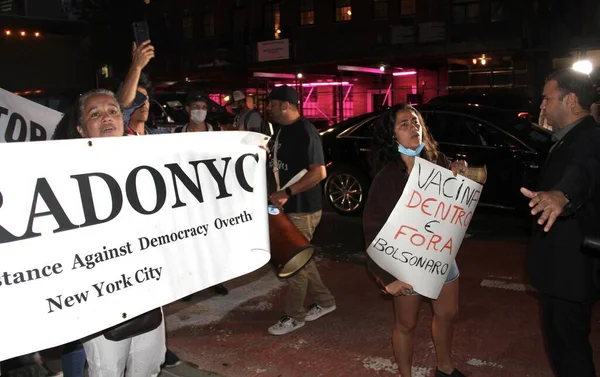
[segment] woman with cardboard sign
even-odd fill
[[[456,174],[466,172],[467,162],[460,160],[450,163],[446,156],[437,150],[437,146],[418,111],[409,105],[401,104],[384,111],[374,129],[373,165],[377,173],[372,183],[363,215],[363,228],[367,247],[371,244],[385,224],[401,196],[406,185],[417,155],[442,167],[450,169]],[[395,320],[392,339],[395,357],[402,377],[411,377],[414,335],[422,298],[408,283],[398,280],[371,260],[367,253],[367,264],[386,294],[393,295]],[[432,300],[433,312],[432,334],[437,356],[437,366],[436,377],[466,377],[454,365],[451,359],[451,347],[455,320],[458,312],[458,269],[455,261],[448,270],[446,281],[437,300]]]

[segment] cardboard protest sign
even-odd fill
[[[0,148],[0,158],[12,162],[0,165],[0,265],[0,301],[2,305],[0,360],[63,344],[97,332],[198,291],[256,270],[270,260],[267,204],[265,151],[245,140],[246,132],[210,132],[178,134],[55,141],[43,143],[12,143]]]
[[[459,175],[455,177],[451,171],[417,157],[406,186],[392,213],[384,226],[367,249],[368,254],[379,266],[398,279],[412,285],[414,290],[424,296],[435,299],[437,298],[461,244],[478,202],[482,189],[481,185]]]
[[[59,112],[41,105],[0,88],[0,143],[48,140],[51,139],[57,125],[64,115]]]

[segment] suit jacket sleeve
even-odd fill
[[[571,199],[571,209],[576,210],[586,203],[598,189],[598,180],[600,177],[600,129],[596,127],[591,127],[579,135],[575,148],[575,156],[568,165],[560,181],[552,189],[561,191]]]

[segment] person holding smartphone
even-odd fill
[[[146,74],[142,72],[149,62],[155,55],[155,51],[150,40],[146,40],[139,44],[133,43],[132,62],[126,77],[121,87],[118,92],[118,99],[123,111],[124,120],[126,127],[126,132],[131,135],[143,135],[161,133],[165,133],[147,127],[146,123],[149,113],[149,92],[151,84]]]

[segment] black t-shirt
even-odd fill
[[[274,148],[277,148],[277,157],[279,168],[279,176],[281,188],[285,186],[287,182],[303,169],[308,170],[310,164],[324,165],[324,157],[321,139],[316,129],[313,124],[303,117],[300,117],[294,124],[283,126],[279,126],[280,131],[276,132],[272,139],[277,138],[277,132],[279,133],[277,146],[271,145],[271,154],[272,158],[274,154]],[[322,209],[321,189],[319,183],[312,188],[291,196],[283,208],[286,213],[315,212]],[[273,163],[273,159],[269,160],[269,168],[272,169]]]

